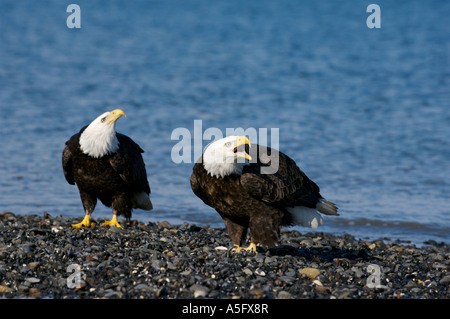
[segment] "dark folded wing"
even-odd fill
[[[110,159],[110,163],[113,168],[128,185],[135,191],[143,191],[150,195],[151,190],[148,182],[146,168],[141,154],[144,152],[132,139],[122,134],[116,133],[119,143],[119,151]]]
[[[75,134],[65,143],[65,147],[62,154],[62,163],[64,175],[68,183],[74,185],[75,181],[73,173],[73,166],[72,157],[73,155],[71,149],[73,147],[78,143],[78,135],[80,134]]]
[[[244,168],[241,178],[241,184],[247,191],[253,197],[275,206],[287,207],[298,206],[304,206],[314,208],[321,197],[319,187],[312,181],[300,169],[293,160],[283,153],[268,147],[253,145],[258,148],[257,163],[252,163]],[[271,167],[278,170],[275,171],[270,169]]]

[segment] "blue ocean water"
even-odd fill
[[[143,148],[155,209],[150,212],[135,210],[133,217],[143,221],[167,220],[174,223],[189,222],[223,228],[221,217],[192,194],[189,181],[193,163],[175,164],[171,158],[171,150],[178,141],[170,138],[176,128],[186,128],[193,132],[195,120],[202,120],[203,131],[213,126],[225,132],[226,128],[279,128],[279,149],[288,154],[321,188],[322,195],[340,206],[340,217],[325,216],[325,225],[315,230],[338,234],[349,233],[358,238],[404,240],[419,244],[430,239],[449,243],[450,138],[450,44],[448,20],[450,5],[449,1],[376,1],[381,9],[381,29],[369,29],[366,25],[368,1],[333,1],[205,1],[85,1],[25,1],[1,0],[0,8],[0,211],[8,210],[18,214],[49,214],[82,217],[83,212],[77,189],[65,182],[61,165],[61,152],[67,139],[104,111],[120,107],[128,116],[119,120],[117,130],[132,137]],[[72,2],[81,7],[81,29],[68,29],[66,8]],[[99,203],[93,216],[110,217],[112,212]],[[312,230],[298,227],[302,233]]]

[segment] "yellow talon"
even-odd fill
[[[115,215],[114,214],[111,220],[112,221],[106,221],[101,225],[104,226],[115,226],[122,229],[124,228],[118,223],[117,216]]]
[[[251,251],[255,253],[257,252],[256,247],[257,246],[253,243],[252,243],[246,248],[243,249],[246,251]]]
[[[90,221],[90,217],[89,215],[85,215],[84,219],[79,223],[77,224],[72,224],[70,228],[73,229],[79,229],[83,226],[90,227],[91,223]]]
[[[242,250],[247,251],[251,251],[255,253],[257,252],[256,249],[256,245],[253,243],[252,243],[247,247],[245,248],[238,245],[234,245],[233,249],[232,247],[232,252],[238,253]]]
[[[237,253],[244,249],[244,248],[238,245],[234,245],[234,247],[230,250],[233,252]]]

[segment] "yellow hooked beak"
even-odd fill
[[[251,148],[251,144],[249,140],[246,136],[240,136],[236,139],[235,144],[235,146],[234,151],[236,155],[236,157],[242,157],[248,160],[250,160],[252,159],[250,155],[245,151],[245,146],[244,148],[240,150],[239,147],[240,146],[247,145]]]
[[[126,118],[126,115],[124,111],[120,109],[116,109],[112,111],[111,111],[109,115],[108,116],[106,124],[108,125],[113,122],[114,122],[122,116],[125,116]]]

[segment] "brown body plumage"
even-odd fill
[[[280,227],[296,224],[296,218],[288,209],[300,206],[328,214],[337,215],[337,207],[332,203],[326,200],[321,196],[319,187],[303,173],[293,160],[286,155],[276,150],[258,145],[254,145],[251,149],[257,152],[251,156],[254,160],[243,167],[241,174],[232,174],[222,177],[214,176],[207,171],[203,164],[203,158],[194,165],[193,172],[191,176],[191,186],[194,193],[206,204],[214,208],[223,219],[234,245],[241,246],[250,228],[251,244],[260,244],[267,247],[271,247],[279,243]],[[268,162],[269,158],[278,161],[278,170],[271,174],[261,174],[261,168],[270,166],[275,163]]]

